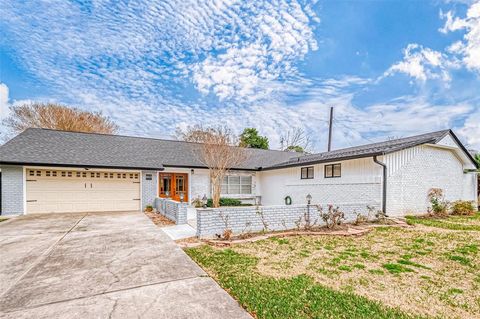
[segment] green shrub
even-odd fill
[[[472,201],[465,201],[460,200],[453,202],[451,209],[451,214],[454,215],[459,215],[463,216],[474,215],[476,211],[474,204]]]
[[[253,206],[250,204],[245,204],[240,201],[242,200],[231,198],[220,198],[219,204],[221,205],[219,206]],[[208,199],[207,201],[207,205],[208,207],[212,207],[213,205],[213,201],[212,199]]]

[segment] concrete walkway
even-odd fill
[[[188,238],[196,236],[196,224],[197,212],[195,208],[189,207],[187,209],[187,224],[180,225],[166,226],[161,228],[172,240],[176,240]]]
[[[0,226],[0,318],[130,318],[134,317],[149,318],[251,318],[246,312],[176,245],[141,212],[122,213],[33,215],[21,217]]]

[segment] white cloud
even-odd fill
[[[9,33],[25,40],[14,43],[22,61],[31,72],[72,97],[76,97],[80,90],[87,94],[101,91],[100,95],[120,93],[136,99],[155,100],[162,102],[179,102],[171,91],[193,83],[202,94],[212,93],[222,100],[229,99],[255,99],[259,91],[268,94],[256,86],[262,85],[267,89],[269,81],[288,77],[296,73],[295,64],[311,50],[316,50],[317,45],[313,35],[313,25],[319,21],[310,7],[310,2],[279,0],[275,1],[205,0],[138,1],[122,2],[98,1],[82,6],[73,2],[59,1],[54,5],[43,6],[32,3],[20,3],[12,0],[3,5],[1,27]]]
[[[7,85],[3,83],[0,83],[0,120],[6,117],[8,113],[9,109],[9,89]]]
[[[445,14],[441,13],[441,17],[446,19],[444,27],[440,29],[440,32],[445,33],[462,30],[465,31],[462,41],[458,41],[452,44],[447,50],[451,53],[459,56],[464,65],[469,69],[480,73],[480,1],[473,2],[467,11],[465,18],[456,17],[452,11],[450,11]]]
[[[446,82],[450,81],[449,69],[456,66],[454,62],[450,61],[446,55],[440,52],[422,46],[418,44],[409,44],[404,50],[404,56],[402,60],[394,64],[385,72],[383,76],[390,76],[398,73],[402,73],[406,74],[420,82],[424,82],[431,79],[440,79]]]
[[[6,0],[2,2],[1,32],[22,41],[12,41],[12,49],[25,68],[51,88],[55,99],[75,106],[102,111],[116,120],[125,134],[170,137],[176,127],[200,123],[208,125],[227,124],[239,133],[245,127],[256,127],[271,138],[273,146],[278,145],[278,134],[292,127],[302,127],[311,132],[319,150],[323,150],[326,144],[328,111],[330,106],[336,106],[335,148],[369,142],[373,136],[404,135],[445,128],[464,120],[471,108],[470,104],[434,104],[424,97],[406,97],[362,108],[354,104],[355,93],[373,84],[370,79],[348,76],[331,79],[303,79],[295,67],[308,53],[318,49],[313,32],[319,19],[312,9],[313,1],[171,0],[115,2],[99,0],[80,6],[74,2],[60,1],[45,6],[37,3]],[[386,74],[405,73],[422,82],[431,78],[449,79],[447,72],[452,63],[443,53],[412,44],[405,51],[404,59],[393,66]]]
[[[464,123],[463,126],[458,128],[459,135],[467,142],[469,146],[473,147],[475,150],[480,151],[480,109],[477,109],[476,111],[470,114]]]

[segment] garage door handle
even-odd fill
[[[37,202],[37,200],[27,200],[27,202]]]

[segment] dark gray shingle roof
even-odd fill
[[[443,131],[434,132],[410,137],[370,144],[353,147],[321,153],[302,156],[288,160],[282,163],[271,165],[265,169],[271,169],[312,164],[317,163],[337,161],[356,158],[371,157],[377,155],[387,154],[404,149],[424,144],[432,143],[437,143],[448,134],[451,133],[456,138],[450,130],[441,130]]]
[[[0,164],[17,164],[53,166],[72,166],[89,167],[147,169],[161,169],[165,167],[177,167],[200,168],[204,166],[195,154],[199,150],[200,144],[180,141],[112,135],[70,132],[42,129],[28,129],[0,147]],[[450,133],[460,146],[475,163],[473,157],[468,153],[455,135],[450,129],[441,131],[404,138],[321,153],[301,156],[296,153],[269,150],[247,149],[248,155],[248,160],[234,169],[252,170],[265,169],[274,169],[359,158],[381,155],[424,144],[436,143]]]
[[[32,129],[25,131],[0,147],[0,164],[27,164],[32,165],[71,166],[117,168],[156,169],[161,169],[165,166],[188,167],[204,167],[195,154],[195,149],[199,149],[199,144],[179,141],[124,136],[60,131],[44,129]],[[286,161],[299,154],[267,150],[247,149],[248,154],[248,160],[235,169],[255,169]]]

